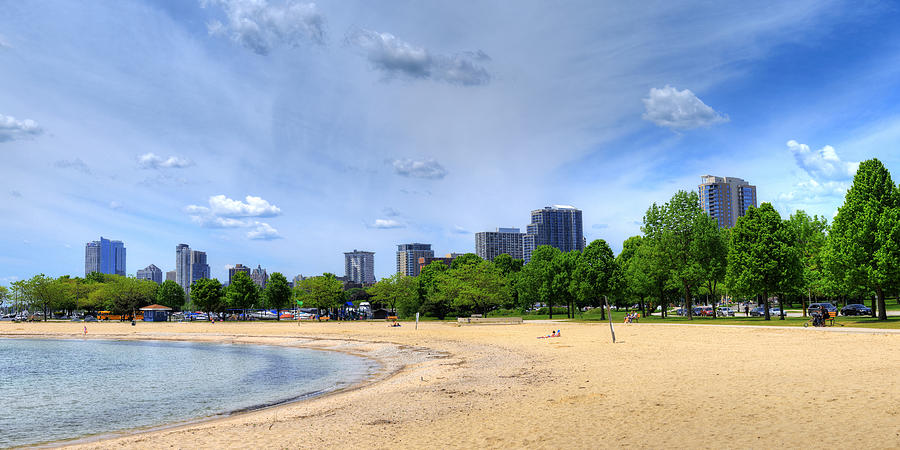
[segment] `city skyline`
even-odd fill
[[[92,236],[113,236],[127,244],[130,275],[151,263],[171,271],[171,247],[185,241],[209,253],[210,276],[225,281],[229,262],[260,261],[285,274],[343,273],[345,249],[364,248],[382,255],[374,270],[378,279],[396,272],[390,260],[400,242],[426,242],[443,252],[473,252],[474,233],[506,224],[524,229],[530,210],[551,204],[573,204],[582,209],[585,241],[602,238],[618,253],[625,238],[639,234],[641,217],[652,202],[663,203],[677,190],[694,191],[702,174],[735,175],[757,185],[757,204],[771,201],[783,216],[800,209],[832,219],[859,160],[877,157],[892,171],[900,170],[900,90],[894,58],[900,12],[891,4],[810,1],[755,3],[660,2],[649,6],[602,2],[520,2],[513,7],[475,2],[390,3],[265,0],[100,2],[10,2],[0,17],[0,153],[0,195],[5,213],[0,225],[0,285],[39,273],[81,275],[84,242]]]

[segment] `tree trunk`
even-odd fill
[[[763,296],[764,296],[765,319],[767,321],[771,320],[769,308],[770,308],[769,300],[768,295],[768,291],[764,290]]]
[[[802,314],[803,317],[807,317],[807,301],[803,299],[802,300],[802,296],[801,295],[801,300]],[[811,299],[811,293],[808,289],[808,299]]]
[[[553,319],[553,304],[552,297],[550,297],[549,296],[548,301],[549,319]]]
[[[644,302],[644,297],[642,296],[640,297],[639,298],[639,304],[641,312],[641,316],[646,318],[646,314]]]
[[[878,311],[878,320],[887,320],[886,302],[883,290],[880,286],[876,290],[877,295]],[[875,312],[875,308],[873,308],[873,313]]]
[[[690,287],[687,283],[683,283],[685,295],[685,307],[689,320],[693,320],[691,295],[690,291]]]
[[[567,318],[571,318],[572,317],[571,312],[571,302],[567,302],[566,305],[566,310]]]
[[[872,297],[874,298],[872,300],[871,315],[872,319],[877,317],[878,309],[878,302],[879,304],[878,297],[879,297],[878,292],[880,290],[880,286],[879,288],[876,288],[876,295]]]
[[[605,309],[603,305],[601,305],[601,320],[606,320],[606,307]],[[604,299],[604,306],[607,302],[608,303],[605,296]]]

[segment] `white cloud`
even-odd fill
[[[266,0],[202,0],[202,6],[214,5],[221,7],[226,15],[226,22],[214,21],[208,24],[209,33],[213,35],[226,35],[234,41],[261,55],[266,55],[274,48],[279,45],[297,46],[306,41],[322,44],[325,38],[324,18],[317,10],[315,3],[305,3],[291,0],[270,2]]]
[[[192,165],[192,162],[183,158],[175,156],[171,156],[165,159],[153,153],[148,153],[138,156],[138,163],[142,168],[147,169],[179,168],[183,168]]]
[[[391,219],[377,219],[368,227],[378,229],[389,229],[404,228],[405,225],[395,220]]]
[[[463,235],[473,234],[472,232],[458,225],[454,225],[454,227],[452,231],[454,234],[458,234]]]
[[[419,47],[399,39],[391,34],[362,29],[347,34],[347,43],[361,50],[374,68],[383,72],[388,79],[397,76],[422,79],[429,79],[467,86],[487,84],[491,77],[485,68],[476,63],[476,61],[489,61],[490,57],[482,51],[468,52],[452,55],[433,54],[423,47]]]
[[[845,162],[840,159],[832,146],[827,145],[820,149],[813,151],[807,144],[801,144],[794,140],[790,140],[786,144],[793,155],[799,167],[806,171],[811,177],[823,180],[831,180],[835,181],[848,180],[853,178],[859,166],[859,162]]]
[[[730,121],[728,116],[719,113],[704,103],[689,89],[679,90],[666,84],[664,88],[651,88],[648,97],[643,99],[645,111],[641,118],[652,122],[659,126],[675,129],[692,129]]]
[[[395,173],[402,176],[427,179],[443,179],[446,175],[446,169],[439,163],[432,159],[423,160],[401,159],[397,159],[392,162]]]
[[[192,223],[193,222],[205,228],[245,228],[253,226],[253,221],[239,219],[219,217],[210,215],[195,215],[191,216]]]
[[[0,114],[0,142],[5,142],[23,138],[33,137],[41,134],[43,130],[38,123],[30,119],[19,120],[11,116]]]
[[[255,229],[252,230],[246,233],[247,238],[254,240],[269,240],[280,239],[281,237],[276,229],[272,227],[267,223],[261,222],[254,222]]]
[[[123,206],[120,202],[116,201],[111,201],[109,204],[109,208],[115,210],[119,210],[123,208]]]
[[[779,202],[783,202],[794,207],[822,204],[834,204],[836,199],[840,199],[844,197],[850,183],[834,181],[818,182],[812,178],[807,181],[803,181],[794,185],[791,191],[780,193],[777,198]]]
[[[209,207],[194,205],[190,205],[185,208],[185,211],[191,214],[210,214],[219,217],[273,217],[281,214],[280,208],[259,197],[249,195],[245,197],[246,202],[229,198],[224,195],[217,195],[209,197]]]

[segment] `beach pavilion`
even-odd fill
[[[158,322],[164,322],[168,320],[168,315],[172,308],[157,304],[153,304],[139,309],[143,312],[143,321]]]

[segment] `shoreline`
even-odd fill
[[[142,336],[119,334],[94,334],[89,336],[65,334],[5,334],[0,334],[0,339],[90,340],[107,341],[154,341],[204,343],[211,345],[247,345],[300,348],[326,352],[335,352],[365,358],[375,363],[375,367],[362,379],[345,386],[327,390],[300,394],[267,404],[256,405],[207,416],[202,416],[180,421],[104,432],[57,440],[45,441],[13,448],[53,448],[75,446],[163,431],[180,429],[265,411],[297,403],[353,391],[386,380],[403,369],[407,364],[399,364],[400,355],[374,357],[368,353],[346,348],[335,348],[309,344],[334,340],[352,342],[350,339],[322,338],[311,336],[297,336],[290,339],[302,342],[289,342],[285,338],[261,335],[219,335],[231,339],[228,343],[219,340],[199,339],[193,335],[161,336]],[[396,345],[395,352],[421,352],[425,349],[414,349]]]
[[[377,381],[344,391],[222,418],[83,443],[56,443],[74,448],[420,448],[546,447],[550,448],[671,447],[809,447],[809,436],[822,432],[822,425],[841,433],[841,448],[894,448],[900,439],[900,387],[892,381],[900,364],[900,335],[893,333],[814,333],[802,328],[738,327],[658,327],[653,324],[616,325],[617,344],[611,344],[608,323],[529,323],[513,326],[458,327],[450,324],[421,322],[418,329],[361,323],[283,324],[228,323],[211,325],[145,324],[135,327],[110,324],[88,328],[95,334],[217,342],[280,341],[361,352],[374,358],[396,355],[397,370]],[[0,326],[0,336],[77,335],[81,324]],[[537,340],[551,327],[563,329],[561,338]],[[844,428],[858,417],[865,417],[864,426]],[[709,433],[711,427],[727,429],[727,433]]]

